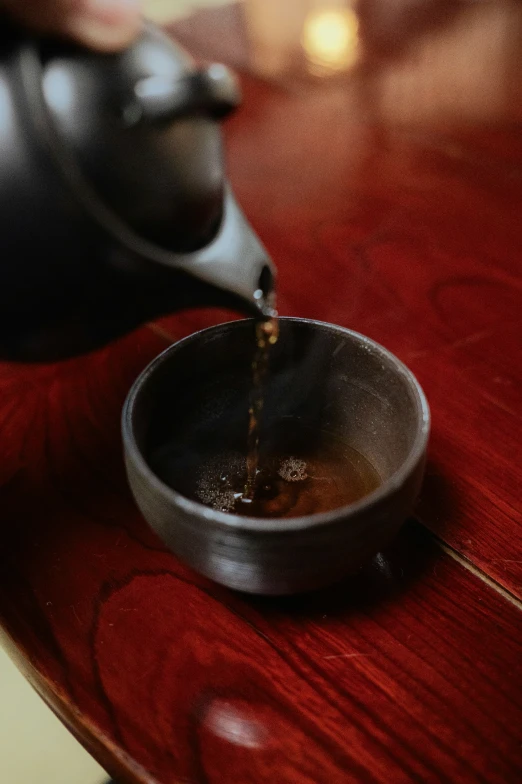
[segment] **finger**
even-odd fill
[[[89,47],[104,51],[109,51],[121,49],[131,42],[141,27],[140,0],[3,0],[3,4],[12,15],[31,28],[44,33],[54,33],[71,38]]]

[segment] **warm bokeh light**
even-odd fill
[[[359,42],[359,25],[356,13],[350,8],[344,9],[317,10],[310,13],[305,21],[302,40],[303,47],[311,63],[326,70],[335,71],[347,70],[354,64],[358,56]]]

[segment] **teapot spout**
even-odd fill
[[[245,315],[269,318],[274,315],[276,270],[273,263],[240,209],[229,186],[225,186],[222,221],[217,234],[209,244],[197,251],[185,254],[176,254],[175,266],[212,287],[222,291],[224,301],[233,298],[237,306]]]

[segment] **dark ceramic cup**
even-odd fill
[[[268,430],[287,418],[297,418],[314,430],[331,434],[363,455],[378,472],[382,484],[359,501],[328,512],[282,519],[245,517],[215,510],[184,496],[160,478],[156,456],[171,447],[187,459],[187,471],[192,470],[197,447],[210,441],[226,446],[232,441],[246,437],[252,359],[255,345],[254,321],[233,322],[199,332],[170,347],[148,366],[130,390],[123,412],[123,440],[129,482],[136,501],[148,523],[173,552],[199,572],[233,589],[260,594],[288,594],[314,589],[336,581],[353,572],[390,542],[412,509],[422,482],[430,421],[428,405],[416,378],[396,357],[366,337],[332,324],[283,317],[280,321],[280,339],[272,351],[270,376],[266,386],[263,428]]]

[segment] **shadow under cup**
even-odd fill
[[[412,374],[397,358],[371,340],[341,327],[307,320],[281,318],[279,341],[271,350],[261,430],[261,465],[288,422],[298,422],[302,431],[310,434],[309,451],[315,450],[313,441],[326,432],[364,457],[378,473],[381,484],[360,500],[330,511],[286,518],[246,517],[210,508],[187,496],[185,486],[197,472],[204,455],[235,450],[246,456],[249,397],[252,386],[252,361],[256,345],[254,320],[233,322],[199,332],[172,346],[149,365],[132,387],[123,411],[123,437],[128,477],[135,500],[151,526],[170,549],[199,572],[231,588],[259,594],[289,594],[321,587],[355,571],[391,540],[411,510],[422,481],[429,430],[429,410],[423,392]]]

